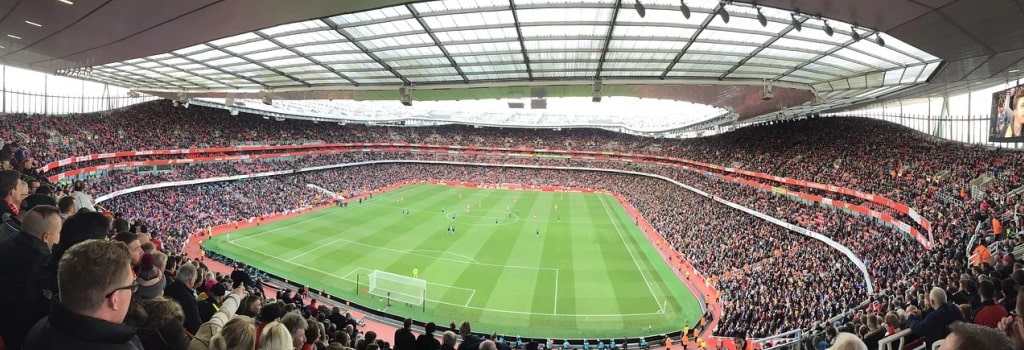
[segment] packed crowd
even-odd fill
[[[95,196],[139,184],[276,170],[370,159],[482,160],[487,163],[561,165],[640,170],[675,178],[723,198],[819,232],[848,247],[865,260],[875,284],[881,291],[853,322],[828,329],[826,333],[846,330],[868,339],[878,332],[880,320],[896,314],[891,329],[910,328],[930,343],[945,336],[953,319],[997,327],[1016,341],[1020,338],[1020,321],[991,322],[997,305],[1005,312],[1015,308],[1024,274],[1009,255],[1024,207],[1019,196],[1005,195],[1022,184],[1016,172],[1024,163],[1024,153],[989,149],[936,141],[911,130],[880,121],[848,118],[825,118],[743,129],[715,137],[692,140],[650,139],[596,130],[530,130],[463,127],[405,128],[361,126],[327,127],[296,121],[279,122],[202,108],[176,109],[158,102],[140,105],[105,116],[91,115],[47,119],[39,128],[38,116],[7,116],[1,120],[4,140],[17,140],[0,150],[2,166],[27,176],[24,183],[4,188],[10,217],[50,216],[19,209],[37,191],[60,203],[59,217],[72,217]],[[144,191],[121,196],[104,205],[122,213],[112,226],[151,236],[172,249],[204,227],[326,203],[328,196],[304,185],[314,183],[332,190],[357,192],[386,186],[402,180],[422,178],[596,187],[623,193],[701,272],[715,279],[725,306],[719,334],[757,336],[810,327],[867,299],[860,275],[844,256],[815,241],[713,204],[683,208],[669,203],[708,201],[661,181],[629,176],[607,183],[619,175],[428,165],[375,165],[222,183]],[[290,144],[298,142],[398,142],[632,152],[674,156],[805,180],[854,188],[908,204],[933,223],[937,248],[927,251],[898,231],[874,221],[676,169],[611,162],[396,153],[344,154],[269,162],[209,163],[144,174],[116,170],[94,180],[90,189],[79,186],[55,187],[31,182],[38,164],[77,155],[124,150],[143,150],[252,144]],[[993,243],[992,259],[967,267],[968,254],[979,242]],[[994,179],[981,193],[967,189],[967,183],[983,174]],[[870,205],[838,194],[797,189],[859,204]],[[955,304],[961,313],[952,318],[946,306]],[[739,251],[734,261],[714,257]],[[55,258],[46,256],[47,266],[55,270]],[[45,232],[37,230],[44,244],[48,239]],[[136,219],[135,225],[126,224],[124,217]],[[905,215],[901,221],[914,225]]]

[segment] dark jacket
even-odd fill
[[[0,238],[0,242],[14,238],[21,230],[21,222],[12,214],[9,211],[0,215]],[[6,208],[6,203],[0,200],[0,208]]]
[[[962,321],[964,315],[954,304],[946,303],[942,307],[925,313],[923,318],[916,315],[911,315],[908,317],[907,324],[914,333],[926,338],[927,349],[931,349],[934,342],[944,338],[949,334],[948,326],[957,321]]]
[[[416,340],[416,350],[440,350],[440,342],[430,334],[420,334]]]
[[[209,296],[207,298],[197,303],[198,310],[201,322],[204,323],[210,320],[215,313],[219,310],[220,303],[215,300],[215,297]]]
[[[189,342],[183,326],[184,314],[178,302],[164,298],[159,298],[146,300],[139,298],[133,298],[131,307],[124,323],[138,328],[138,336],[145,350],[188,350]]]
[[[43,296],[39,283],[42,272],[50,254],[50,250],[43,241],[36,237],[25,233],[21,233],[10,239],[0,243],[0,279],[6,287],[0,288],[0,310],[4,310],[3,315],[0,319],[0,333],[8,349],[19,349],[26,334],[36,322],[46,316],[49,311],[48,302]]]
[[[462,342],[458,346],[457,350],[479,350],[479,346],[482,341],[480,337],[470,334],[469,336],[463,338]]]
[[[167,298],[172,299],[178,302],[182,309],[185,317],[184,322],[185,329],[191,334],[195,334],[198,330],[202,323],[198,309],[198,304],[191,288],[185,285],[180,280],[174,280],[174,282],[168,285],[165,289],[164,293]]]
[[[880,327],[874,331],[870,332],[863,337],[863,340],[866,345],[868,350],[878,350],[878,343],[881,339],[885,338],[886,331],[885,327]]]
[[[416,350],[416,338],[414,334],[408,329],[400,328],[395,331],[394,338],[394,343],[392,348],[395,350]]]
[[[256,288],[257,286],[248,273],[241,269],[236,269],[231,272],[230,276],[233,282],[232,288],[236,288],[240,285],[250,288]]]
[[[69,349],[84,350],[143,350],[140,340],[136,336],[136,328],[120,324],[116,324],[86,316],[76,314],[56,303],[48,316],[39,321],[30,331],[25,340],[24,349],[43,350],[65,350]]]

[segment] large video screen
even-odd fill
[[[1024,84],[1023,84],[993,94],[992,105],[992,112],[990,120],[990,142],[1024,142]]]

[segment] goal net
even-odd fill
[[[426,281],[422,279],[414,278],[378,270],[374,270],[368,275],[369,279],[369,286],[368,293],[379,297],[388,298],[396,302],[417,305],[422,305],[425,299]]]

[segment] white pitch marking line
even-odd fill
[[[306,251],[300,254],[285,260],[285,261],[290,262],[291,262],[298,258],[309,254],[315,251],[331,245],[332,244],[337,242],[343,239],[339,238],[337,239],[336,239],[321,245],[317,247]]]
[[[624,236],[619,228],[619,225],[614,225],[615,228],[627,251],[630,255],[633,261],[656,303],[661,310],[661,302],[654,292],[652,287],[639,263]],[[603,206],[606,212],[612,218],[613,222],[618,222],[618,219],[610,209],[606,202],[605,197],[603,194],[600,198]]]

